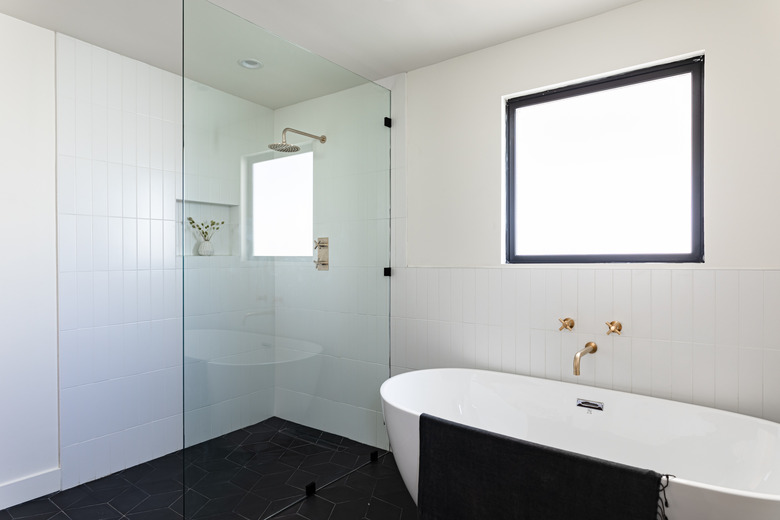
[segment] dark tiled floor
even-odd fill
[[[161,458],[77,487],[0,511],[0,520],[179,520],[183,517],[195,520],[256,520],[273,516],[280,519],[335,520],[404,520],[417,518],[416,508],[401,479],[391,454],[381,455],[377,462],[370,463],[370,454],[375,448],[340,437],[276,418],[271,419]],[[316,482],[317,494],[306,499],[304,489],[311,482]],[[187,490],[185,500],[181,500],[185,482]]]

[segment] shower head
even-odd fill
[[[281,143],[277,143],[269,144],[268,147],[272,150],[279,152],[289,153],[296,152],[300,150],[300,146],[288,144],[284,141]]]
[[[282,133],[282,138],[281,143],[268,144],[268,148],[277,152],[290,153],[299,151],[300,147],[296,145],[291,145],[286,142],[286,134],[288,131],[296,133],[313,139],[317,139],[320,143],[326,143],[326,136],[324,135],[319,136],[311,134],[290,128],[285,128]]]

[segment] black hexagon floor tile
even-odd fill
[[[370,455],[376,448],[343,437],[273,417],[259,423],[85,484],[0,511],[0,520],[205,520],[264,520],[270,518],[281,520],[416,520],[417,508],[403,485],[392,455],[383,452],[377,462],[370,462]],[[316,483],[317,493],[306,498],[305,488],[311,481]]]

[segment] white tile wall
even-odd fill
[[[649,269],[540,269],[395,268],[392,283],[392,308],[391,349],[393,373],[432,367],[463,366],[504,371],[598,386],[710,406],[775,420],[780,416],[776,377],[772,376],[780,370],[780,350],[771,323],[780,312],[780,273],[775,271]],[[571,376],[572,356],[588,341],[598,342],[599,352],[583,359],[581,377]],[[559,332],[558,316],[575,318],[575,333]],[[607,336],[605,323],[616,319],[623,324],[622,336]],[[436,301],[440,309],[446,299],[448,312],[432,314],[430,302]],[[490,316],[500,316],[494,330]],[[478,315],[476,307],[489,310]],[[442,337],[440,330],[451,331]]]
[[[174,75],[60,34],[57,38],[57,105],[60,334],[61,439],[63,488],[67,488],[175,450],[181,446],[181,293],[175,290],[174,233],[152,232],[175,227],[175,192],[166,187],[181,174],[181,79]],[[166,144],[150,129],[165,126],[172,129]],[[156,100],[152,111],[150,100]]]

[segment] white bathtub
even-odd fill
[[[555,381],[487,371],[463,369],[435,369],[405,373],[387,380],[381,388],[382,403],[390,441],[401,475],[413,498],[417,501],[419,446],[419,415],[426,413],[452,421],[541,444],[675,476],[667,490],[670,507],[667,512],[670,520],[780,520],[780,424],[714,409],[632,394]],[[575,406],[577,398],[604,403],[604,411],[593,411]]]

